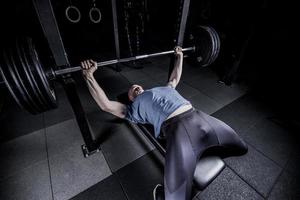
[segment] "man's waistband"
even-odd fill
[[[164,127],[168,125],[169,124],[174,123],[179,120],[194,112],[195,110],[193,107],[192,108],[186,111],[171,118],[166,120],[166,121],[163,122],[161,127],[163,128]]]

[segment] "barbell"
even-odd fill
[[[26,37],[22,38],[17,38],[13,44],[2,51],[2,55],[0,55],[0,70],[3,80],[9,91],[19,106],[33,114],[37,114],[56,108],[57,104],[56,96],[52,80],[62,75],[75,72],[81,70],[81,66],[71,67],[55,70],[54,69],[59,67],[47,69],[43,66],[33,41],[31,38]],[[218,34],[212,27],[204,26],[199,26],[193,35],[194,39],[193,42],[196,45],[182,49],[183,52],[192,52],[195,60],[202,66],[207,66],[213,63],[218,56],[220,48],[220,40]],[[106,61],[98,62],[96,66],[107,66],[120,63],[124,63],[132,61],[155,57],[172,54],[175,50],[171,50],[161,52],[136,56],[127,58],[115,59]]]

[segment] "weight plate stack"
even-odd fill
[[[13,45],[3,50],[0,60],[0,70],[4,81],[10,92],[17,103],[22,109],[24,109],[33,114],[38,114],[57,107],[56,98],[55,94],[54,89],[48,80],[42,67],[35,47],[31,38],[17,38]]]
[[[194,36],[194,40],[196,47],[195,58],[196,56],[197,63],[203,67],[205,67],[211,65],[216,59],[218,55],[220,48],[220,41],[218,36],[216,32],[212,27],[206,26],[198,26],[195,30],[193,34]]]
[[[50,110],[56,108],[57,108],[57,101],[53,83],[49,81],[48,77],[46,75],[44,70],[42,66],[36,49],[31,38],[27,38],[23,41],[25,41],[24,50],[25,55],[29,64],[28,66],[30,70],[38,84],[42,99],[46,100],[46,108],[44,111]]]
[[[215,42],[215,51],[213,55],[212,56],[211,60],[211,64],[214,63],[218,56],[220,51],[221,41],[220,43],[220,38],[218,34],[214,28],[210,27],[207,28],[209,28],[211,33],[212,33],[212,37],[214,38]]]

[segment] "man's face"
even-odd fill
[[[130,101],[134,101],[134,100],[137,96],[143,92],[144,92],[144,89],[139,85],[134,84],[134,85],[131,86],[128,92],[128,97]]]

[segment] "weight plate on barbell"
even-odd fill
[[[56,98],[55,92],[53,87],[49,81],[42,67],[35,47],[31,38],[20,38],[15,41],[14,45],[4,50],[0,59],[0,68],[4,81],[13,97],[16,101],[20,107],[28,111],[33,114],[38,114],[57,107]]]
[[[213,32],[211,29],[211,27],[207,26],[204,27],[203,25],[202,28],[206,30],[209,34],[211,38],[212,42],[212,46],[211,49],[212,47],[211,55],[210,55],[208,60],[206,64],[206,66],[208,66],[212,64],[213,62],[213,58],[215,54],[217,49],[216,47],[217,43],[216,45],[217,42]]]
[[[48,109],[45,103],[39,90],[39,87],[29,67],[29,64],[26,57],[24,53],[24,49],[23,44],[24,40],[23,38],[21,39],[17,39],[16,42],[16,50],[17,56],[16,60],[19,60],[20,64],[20,68],[24,73],[27,85],[28,85],[28,90],[30,91],[33,101],[34,99],[34,104],[35,104],[37,108],[36,113],[40,113]]]
[[[37,81],[38,85],[43,97],[46,101],[48,110],[56,108],[57,106],[56,96],[55,91],[53,86],[48,79],[41,65],[41,63],[38,54],[31,38],[26,38],[25,40],[24,51],[27,58],[27,60],[30,64],[30,68],[31,72],[35,75],[35,80]]]
[[[1,58],[1,72],[4,80],[10,92],[20,107],[26,110],[33,110],[33,108],[28,98],[28,94],[24,91],[24,87],[20,81],[18,75],[15,70],[15,65],[12,56],[12,52],[11,48],[9,48],[4,51],[3,52],[2,56],[3,60]]]
[[[212,54],[214,50],[214,40],[211,34],[206,26],[198,26],[194,32],[194,40],[196,48],[196,52],[195,53],[197,61],[200,65],[204,67],[209,65],[209,62],[211,58]]]
[[[215,62],[215,61],[217,58],[219,54],[220,50],[221,42],[220,43],[220,38],[218,34],[214,28],[210,27],[209,27],[212,33],[213,38],[214,36],[215,42],[215,49],[216,49],[213,56],[212,57],[211,63]]]

